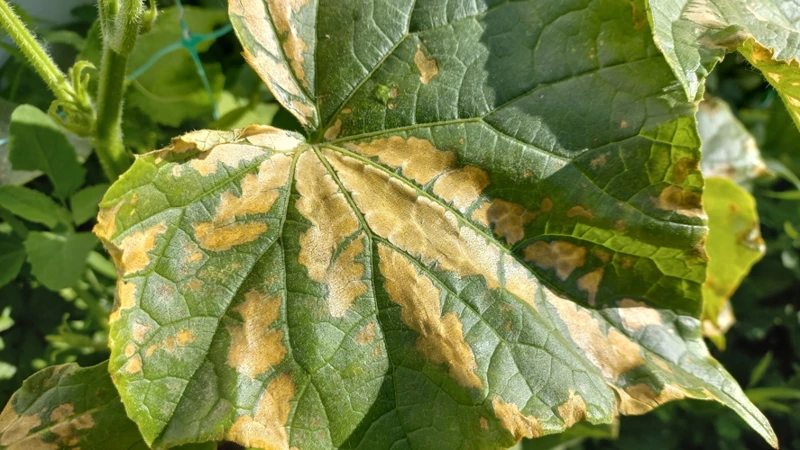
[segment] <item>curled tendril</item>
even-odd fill
[[[68,130],[80,136],[86,137],[92,135],[95,122],[95,112],[91,102],[88,87],[90,78],[89,74],[85,73],[86,69],[94,70],[95,66],[87,61],[77,61],[69,71],[69,86],[61,91],[60,95],[51,105],[48,111],[49,116],[55,121]]]

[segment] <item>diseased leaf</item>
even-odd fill
[[[706,247],[709,258],[707,278],[703,288],[703,334],[708,337],[721,349],[725,348],[725,334],[735,321],[730,298],[755,262],[761,259],[765,251],[765,244],[761,237],[755,199],[748,192],[754,179],[767,171],[753,137],[734,115],[727,104],[720,99],[706,98],[700,105],[697,116],[698,130],[702,140],[703,155],[701,167],[706,180],[704,195],[705,210],[708,215],[709,234]]]
[[[31,267],[31,272],[43,285],[52,290],[57,290],[72,286],[84,272],[88,256],[97,244],[96,238],[90,233],[57,234],[46,232],[30,232],[25,241],[25,247]]]
[[[709,337],[721,348],[725,347],[724,333],[735,322],[730,302],[730,298],[748,273],[753,264],[763,257],[766,245],[761,237],[755,199],[745,190],[730,179],[721,177],[710,177],[705,180],[704,205],[709,218],[709,233],[706,247],[710,258],[707,278],[703,288],[704,301],[703,328],[704,334]]]
[[[701,169],[705,177],[716,176],[726,177],[749,190],[753,179],[768,172],[754,138],[733,114],[730,108],[723,100],[715,98],[708,98],[699,104],[699,109],[697,114],[698,128],[702,143],[703,156],[701,162]]]
[[[699,99],[703,92],[702,83],[714,64],[722,58],[726,51],[738,50],[750,63],[764,73],[765,77],[781,96],[796,125],[800,128],[800,5],[794,0],[648,0],[649,14],[656,42],[683,86],[689,99]]]
[[[25,381],[0,414],[0,448],[11,450],[38,449],[65,449],[78,448],[86,450],[148,449],[135,425],[126,415],[118,394],[107,372],[107,362],[88,368],[81,368],[74,364],[51,366],[36,373]]]
[[[768,423],[725,370],[710,357],[701,336],[702,286],[706,277],[705,224],[695,109],[653,42],[643,3],[615,0],[552,2],[537,0],[480,4],[439,1],[241,1],[229,2],[230,15],[250,62],[279,100],[307,128],[308,138],[264,125],[233,131],[197,131],[175,139],[170,147],[142,156],[105,194],[95,230],[115,260],[120,275],[111,326],[111,371],[128,413],[154,448],[221,438],[258,448],[506,448],[521,438],[560,432],[580,421],[610,424],[617,414],[642,414],[665,402],[685,398],[714,399],[733,408],[774,446],[775,438]]]
[[[14,170],[40,171],[45,173],[50,179],[54,187],[53,195],[65,199],[83,183],[85,170],[78,161],[76,151],[66,136],[47,114],[30,105],[21,105],[15,109],[12,115],[9,130],[9,159]]]
[[[69,212],[46,195],[38,191],[21,186],[6,185],[0,187],[0,207],[5,208],[15,215],[32,222],[41,223],[51,228],[55,228],[60,223],[69,224],[71,220]]]

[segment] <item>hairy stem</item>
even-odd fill
[[[60,99],[70,95],[71,88],[66,78],[47,53],[9,5],[6,0],[0,0],[0,24],[17,45],[19,49],[26,57],[38,74],[45,82],[51,91]]]
[[[129,166],[132,160],[131,156],[126,150],[123,143],[121,126],[123,99],[125,88],[125,79],[128,55],[121,55],[109,47],[105,48],[103,58],[97,97],[98,101],[94,146],[99,160],[106,176],[111,181],[116,180]]]

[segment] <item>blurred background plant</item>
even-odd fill
[[[730,55],[712,72],[698,115],[705,153],[702,170],[709,178],[705,200],[712,228],[707,247],[712,259],[704,292],[706,299],[704,329],[713,352],[747,390],[748,395],[767,414],[785,448],[800,448],[800,240],[800,135],[770,85],[738,55]],[[61,117],[47,114],[55,97],[16,47],[3,40],[0,45],[8,57],[0,68],[0,403],[4,404],[25,378],[43,367],[75,360],[84,367],[107,359],[107,317],[113,301],[115,270],[91,232],[98,203],[109,183],[91,141],[59,126]],[[240,55],[241,49],[228,24],[224,0],[158,0],[159,16],[142,31],[127,61],[122,127],[124,147],[137,154],[167,145],[171,137],[199,128],[233,129],[255,122],[300,131],[300,124],[278,104]],[[625,417],[611,426],[577,425],[564,434],[519,443],[521,448],[649,449],[755,449],[767,446],[735,414],[711,402],[672,402],[643,417]],[[21,2],[39,9],[16,9],[23,22],[45,42],[55,63],[64,70],[83,60],[99,68],[103,56],[102,33],[95,1],[78,1],[61,23],[52,23],[53,13],[40,8],[50,2]],[[98,93],[99,74],[88,65],[82,67],[88,94]]]

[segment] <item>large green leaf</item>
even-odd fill
[[[79,448],[84,450],[147,449],[135,425],[125,414],[123,406],[107,372],[107,363],[88,368],[80,368],[74,364],[52,366],[38,372],[25,381],[0,414],[0,448],[11,450],[40,449],[60,449]]]
[[[503,448],[520,439],[563,431],[576,422],[609,423],[618,413],[641,414],[671,399],[715,399],[734,409],[773,445],[776,439],[763,415],[751,405],[729,374],[709,355],[700,335],[706,235],[695,111],[652,41],[643,4],[624,0],[455,3],[435,0],[318,2],[242,0],[230,3],[230,12],[248,60],[280,100],[308,128],[308,138],[269,127],[253,126],[237,131],[198,131],[174,140],[170,147],[144,156],[105,194],[96,230],[118,265],[117,306],[111,317],[111,371],[128,413],[154,448],[221,438],[260,448]]]
[[[800,128],[800,4],[794,0],[647,0],[656,43],[663,52],[690,99],[698,99],[702,94],[703,80],[715,63],[720,60],[726,51],[737,50],[753,65],[764,73],[767,80],[780,94],[796,125]]]

